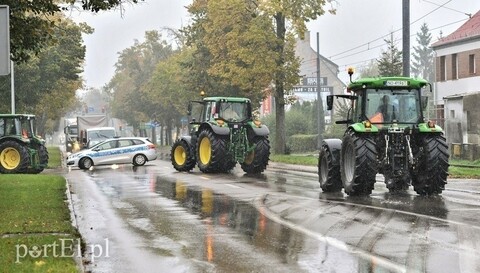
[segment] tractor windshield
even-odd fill
[[[417,90],[409,90],[405,89],[401,90],[381,89],[382,90],[374,89],[366,89],[366,102],[365,113],[368,119],[373,123],[391,123],[395,122],[397,123],[414,124],[418,123],[421,116],[421,105]]]
[[[243,102],[221,102],[220,105],[219,117],[224,119],[228,121],[242,121],[248,118],[248,104]]]

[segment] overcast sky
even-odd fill
[[[394,38],[401,39],[402,17],[402,0],[336,0],[337,15],[332,15],[328,13],[318,19],[307,24],[309,30],[312,46],[316,51],[316,33],[319,32],[320,40],[320,53],[338,65],[342,74],[349,65],[360,68],[366,61],[377,58],[386,47],[384,41],[393,32]],[[165,27],[177,29],[188,24],[190,20],[185,8],[192,0],[146,0],[140,4],[134,5],[126,5],[123,17],[119,11],[102,12],[95,15],[85,12],[71,12],[71,18],[78,22],[85,22],[95,29],[94,34],[83,36],[87,50],[84,77],[86,86],[99,88],[108,83],[114,73],[114,68],[119,52],[133,45],[135,40],[143,41],[145,32],[151,30],[160,30]],[[480,10],[480,0],[410,0],[411,42],[415,46],[415,35],[419,30],[422,23],[427,23],[434,41],[439,37],[441,31],[445,37],[462,25],[468,18],[467,14],[474,14]],[[402,45],[399,39],[397,46],[401,51]]]

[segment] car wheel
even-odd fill
[[[88,169],[92,167],[93,165],[93,160],[87,157],[82,159],[79,162],[79,168],[84,169]]]
[[[139,155],[135,155],[135,157],[133,159],[133,165],[138,166],[142,166],[147,162],[147,158],[143,155],[141,154],[137,154]]]

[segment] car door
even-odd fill
[[[117,140],[108,140],[99,145],[93,149],[95,151],[94,160],[94,164],[97,165],[113,164],[117,162],[118,152],[116,152],[117,144]]]
[[[117,141],[117,146],[116,151],[118,156],[116,158],[116,162],[114,162],[118,164],[123,163],[132,163],[133,161],[134,151],[131,149],[133,144],[131,139],[121,139]]]

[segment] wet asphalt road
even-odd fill
[[[450,180],[443,195],[429,198],[417,196],[413,190],[397,195],[389,194],[380,176],[371,197],[350,198],[342,193],[330,194],[321,193],[315,168],[289,168],[285,165],[271,165],[263,175],[247,176],[238,166],[232,174],[203,174],[196,169],[190,173],[177,173],[168,161],[159,159],[140,168],[127,165],[97,167],[89,171],[73,169],[64,175],[68,180],[77,225],[86,242],[85,271],[100,272],[480,272],[480,180]]]

